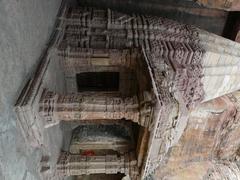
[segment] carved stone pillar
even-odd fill
[[[117,120],[121,119],[130,120],[137,123],[145,125],[149,123],[144,121],[150,121],[151,111],[151,105],[145,105],[148,101],[142,103],[141,109],[139,112],[139,104],[137,96],[122,98],[115,94],[109,93],[78,93],[66,95],[60,95],[56,93],[49,91],[45,90],[42,95],[40,102],[40,106],[39,111],[40,115],[46,120],[45,128],[56,124],[61,121],[65,121],[98,120]]]
[[[135,68],[138,51],[134,50],[124,49],[123,50],[117,49],[102,49],[84,48],[80,48],[76,47],[72,48],[65,48],[60,46],[59,48],[58,46],[58,55],[61,60],[61,65],[64,72],[67,77],[83,72],[110,71],[115,71],[124,68],[129,70],[133,70]],[[67,42],[64,42],[68,44],[65,45],[69,45]]]
[[[122,173],[130,176],[133,180],[137,180],[136,179],[138,175],[137,161],[135,156],[134,153],[127,153],[124,155],[119,156],[115,155],[108,155],[102,156],[98,155],[94,156],[72,155],[64,152],[62,152],[59,158],[57,165],[57,173],[61,175],[62,176],[67,176],[91,174],[97,174],[101,173],[108,174],[113,174]]]

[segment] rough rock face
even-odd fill
[[[24,84],[38,61],[40,55],[45,47],[47,41],[52,30],[56,15],[61,1],[57,0],[50,1],[46,0],[39,1],[37,0],[29,1],[25,0],[21,1],[5,0],[0,0],[0,37],[1,41],[0,46],[0,84],[1,82],[0,91],[0,160],[0,180],[32,180],[39,179],[38,170],[38,164],[42,153],[37,149],[32,149],[28,152],[27,146],[24,142],[22,135],[18,128],[15,114],[13,110],[13,106],[17,97],[24,85]],[[54,142],[58,143],[58,134],[53,135],[49,131],[45,134],[51,134],[49,139],[54,139]],[[57,147],[53,145],[53,151]]]
[[[188,124],[179,142],[169,151],[168,156],[165,160],[165,164],[156,171],[156,175],[157,179],[236,179],[236,180],[240,178],[239,159],[240,133],[239,103],[240,92],[235,92],[235,93],[220,97],[202,104],[191,112]]]

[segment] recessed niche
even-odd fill
[[[137,137],[135,133],[138,133],[138,125],[131,122],[121,124],[96,124],[80,125],[73,131],[71,143],[70,148],[70,152],[73,154],[79,154],[85,155],[85,153],[90,153],[94,155],[101,155],[114,154],[118,153],[122,154],[125,152],[134,151],[135,147],[135,143],[137,142]]]
[[[119,89],[119,72],[86,72],[84,73],[80,73],[76,75],[78,90],[79,92],[86,91],[118,91]]]

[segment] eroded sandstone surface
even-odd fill
[[[187,126],[179,142],[170,150],[166,159],[166,164],[159,168],[156,172],[157,179],[228,179],[232,179],[236,180],[240,178],[239,163],[240,126],[239,111],[239,103],[240,91],[206,102],[202,104],[191,112]]]

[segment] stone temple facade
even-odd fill
[[[40,148],[45,146],[44,130],[60,123],[78,123],[77,127],[72,133],[72,137],[68,151],[61,151],[54,172],[55,178],[62,179],[68,176],[76,176],[100,174],[124,174],[133,180],[144,179],[151,175],[159,167],[163,167],[170,151],[182,138],[189,119],[194,109],[203,103],[236,91],[240,89],[240,45],[234,42],[191,26],[182,24],[168,19],[136,14],[129,15],[107,9],[97,9],[89,7],[82,7],[63,4],[60,10],[54,31],[48,45],[34,74],[22,91],[15,105],[19,126],[26,141],[31,146]],[[48,162],[48,156],[42,158],[41,165],[41,171],[44,179],[51,179]]]

